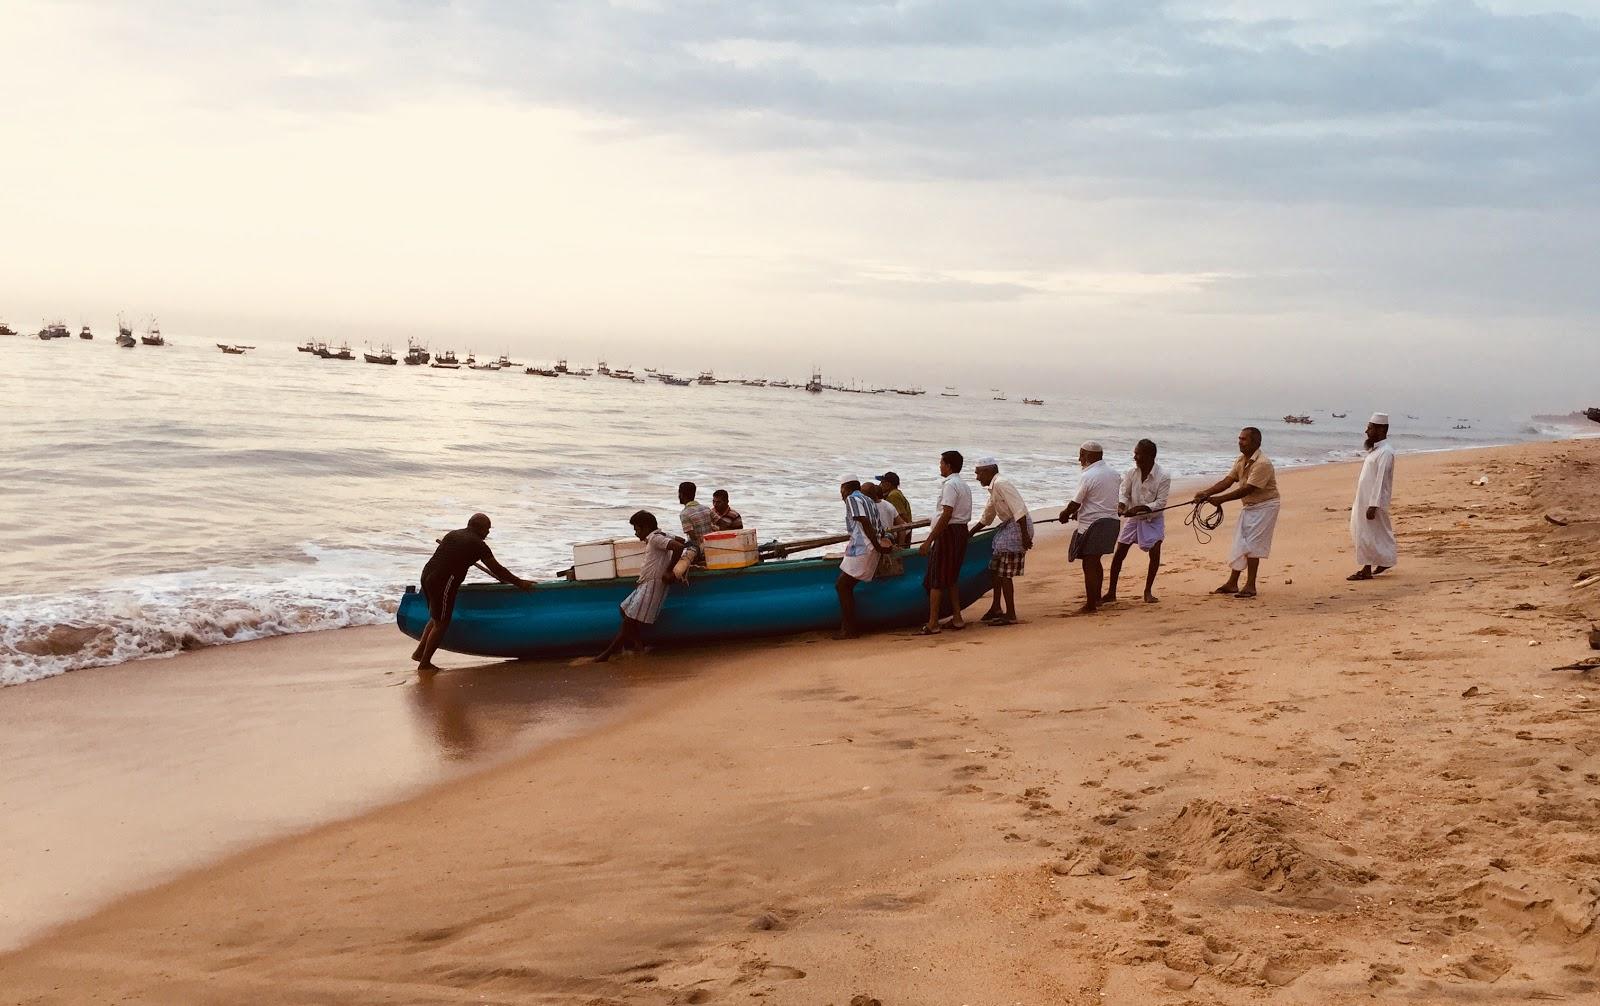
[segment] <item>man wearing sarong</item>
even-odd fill
[[[1117,601],[1117,585],[1122,565],[1134,543],[1149,556],[1144,595],[1144,603],[1158,603],[1152,589],[1160,567],[1162,543],[1164,539],[1164,513],[1156,512],[1167,506],[1171,483],[1170,475],[1156,463],[1157,445],[1149,439],[1140,439],[1133,452],[1134,467],[1124,473],[1120,484],[1118,512],[1124,519],[1110,570],[1108,587],[1101,603]]]
[[[1351,533],[1355,548],[1355,558],[1362,568],[1346,578],[1353,581],[1366,580],[1393,567],[1397,560],[1397,545],[1390,514],[1394,460],[1393,449],[1388,440],[1389,416],[1385,413],[1374,413],[1367,426],[1365,445],[1368,453],[1363,463],[1351,512]]]
[[[840,485],[840,494],[846,505],[846,527],[849,539],[836,582],[836,587],[841,613],[841,625],[834,639],[851,639],[858,635],[853,591],[857,584],[874,580],[880,556],[889,549],[889,543],[882,533],[876,503],[864,492],[861,479],[847,479]]]
[[[1120,527],[1118,512],[1119,475],[1103,459],[1104,448],[1098,441],[1087,441],[1080,446],[1079,460],[1082,471],[1076,496],[1059,515],[1061,524],[1075,519],[1079,522],[1069,544],[1068,562],[1082,561],[1085,585],[1085,602],[1078,614],[1092,614],[1099,608],[1104,578],[1103,556],[1113,552]]]
[[[474,564],[480,562],[496,579],[524,590],[534,589],[533,582],[515,576],[495,559],[486,541],[491,529],[491,519],[481,512],[472,515],[465,528],[449,532],[440,539],[435,552],[425,566],[420,579],[421,591],[428,606],[430,616],[411,659],[417,660],[419,673],[438,670],[431,661],[450,623],[459,587]]]
[[[998,626],[1012,625],[1017,622],[1014,594],[1014,578],[1022,575],[1025,567],[1025,554],[1033,545],[1033,530],[1031,518],[1020,494],[1009,480],[999,474],[998,462],[991,456],[977,461],[975,474],[979,482],[988,490],[989,498],[984,511],[971,533],[976,534],[994,521],[1001,522],[993,540],[989,569],[994,584],[990,609],[982,618],[983,623]]]
[[[972,513],[971,489],[960,476],[964,460],[959,451],[951,450],[941,453],[939,470],[943,479],[929,536],[919,547],[919,554],[929,557],[923,583],[929,595],[929,621],[918,631],[918,635],[932,635],[942,631],[940,617],[946,598],[952,611],[952,617],[942,625],[956,632],[965,629],[959,596],[959,576],[970,536],[969,529]]]
[[[1238,436],[1240,455],[1225,478],[1194,496],[1195,501],[1219,504],[1238,500],[1242,503],[1230,556],[1230,577],[1225,584],[1215,589],[1214,593],[1252,599],[1257,593],[1257,577],[1260,560],[1269,556],[1280,508],[1280,501],[1273,464],[1262,452],[1262,434],[1256,427],[1245,427]],[[1247,574],[1243,589],[1239,583],[1241,572]],[[1237,486],[1232,491],[1224,492],[1231,486]]]
[[[637,538],[647,544],[636,587],[620,605],[621,625],[618,636],[595,658],[596,662],[606,662],[620,650],[642,650],[642,632],[657,621],[671,584],[676,579],[673,569],[685,549],[685,540],[668,535],[659,529],[657,518],[650,512],[641,510],[632,515],[630,523]]]

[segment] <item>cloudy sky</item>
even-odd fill
[[[0,315],[20,329],[50,315],[108,325],[116,312],[159,313],[173,336],[406,338],[535,357],[606,355],[633,364],[803,376],[809,364],[874,381],[989,384],[1044,390],[1152,388],[1151,396],[1396,399],[1554,409],[1600,401],[1600,3],[1474,3],[726,0],[722,2],[96,2],[0,0]]]

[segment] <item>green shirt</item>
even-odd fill
[[[909,524],[912,520],[912,512],[909,502],[898,487],[889,491],[884,497],[895,509],[903,521]]]

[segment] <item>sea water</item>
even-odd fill
[[[762,541],[839,532],[845,524],[838,483],[896,469],[919,517],[937,498],[939,452],[954,447],[971,460],[994,454],[1033,508],[1061,507],[1076,485],[1078,443],[1101,439],[1114,466],[1126,467],[1134,440],[1147,436],[1159,442],[1162,462],[1177,478],[1219,475],[1231,462],[1240,425],[1262,426],[1268,455],[1282,466],[1358,457],[1366,414],[1351,403],[1346,420],[1320,410],[1309,427],[1232,407],[1174,409],[1155,401],[1046,395],[1041,407],[978,386],[914,397],[730,385],[678,387],[595,376],[544,378],[514,368],[496,372],[320,360],[284,340],[236,357],[198,340],[124,350],[107,341],[0,338],[0,459],[0,684],[17,684],[68,671],[266,636],[388,621],[440,535],[482,510],[495,520],[490,543],[500,561],[522,576],[541,579],[570,564],[572,543],[630,534],[628,515],[646,508],[675,530],[679,481],[696,481],[702,503],[722,487]],[[1403,452],[1557,436],[1561,430],[1493,417],[1396,415],[1393,440]]]

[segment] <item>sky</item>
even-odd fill
[[[30,332],[45,317],[109,328],[117,312],[159,316],[169,337],[193,341],[327,338],[511,351],[513,355],[802,378],[813,364],[839,379],[1211,400],[1271,409],[1356,400],[1558,411],[1600,402],[1600,2],[1477,3],[715,0],[696,2],[99,2],[0,0],[0,318]]]

